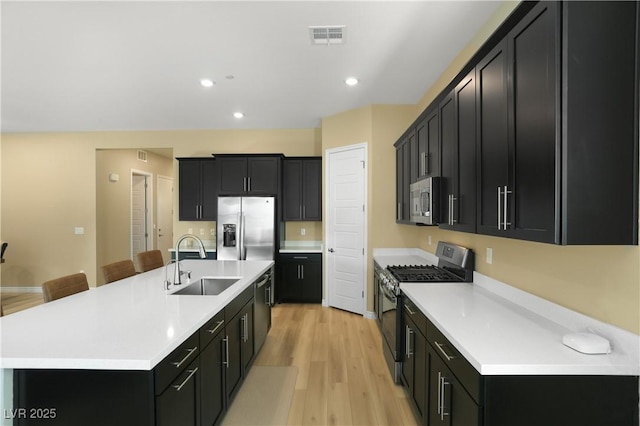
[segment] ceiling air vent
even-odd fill
[[[137,153],[137,159],[140,161],[147,162],[147,153],[146,151],[138,150]]]
[[[313,26],[309,27],[311,41],[313,45],[325,45],[344,44],[345,40],[345,31],[346,27],[343,25],[335,25],[333,26]]]

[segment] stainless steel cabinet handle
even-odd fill
[[[425,156],[426,156],[425,152],[421,152],[420,155],[420,174],[421,176],[425,174],[426,174],[425,167]]]
[[[246,192],[247,190],[247,178],[245,177],[243,177],[243,191]]]
[[[301,269],[301,279],[304,279],[304,265],[300,265]]]
[[[266,286],[265,289],[265,303],[266,305],[270,305],[271,297],[271,288],[270,286]]]
[[[306,259],[304,260],[308,259],[308,256],[293,256],[294,259]]]
[[[444,421],[444,416],[450,415],[449,410],[445,411],[446,397],[446,386],[450,385],[450,382],[447,381],[446,377],[442,376],[439,371],[439,399],[438,397],[439,402],[438,413],[439,411],[441,421]]]
[[[297,279],[300,279],[300,265],[297,265]]]
[[[413,355],[411,343],[411,337],[414,333],[412,329],[407,325],[406,328],[406,354],[408,359],[412,357],[410,356]]]
[[[200,205],[200,214],[199,218],[202,219],[203,217],[203,207],[204,206]]]
[[[198,370],[198,368],[197,367],[192,370],[186,370],[190,373],[184,381],[179,385],[174,385],[174,388],[177,390],[175,391],[180,391],[182,388],[191,378]]]
[[[407,312],[411,315],[415,315],[415,311],[414,313],[409,306],[405,304],[404,303],[404,307]]]
[[[199,205],[196,205],[195,208],[195,217],[198,218],[199,218]]]
[[[456,358],[455,356],[447,354],[444,349],[444,344],[442,344],[434,340],[434,342],[436,346],[445,357],[447,361],[451,361],[451,360]]]
[[[505,184],[503,193],[504,199],[504,204],[503,209],[504,207],[503,228],[505,230],[507,230],[507,226],[510,226],[511,224],[508,220],[508,210],[507,212],[508,204],[508,194],[512,194],[512,191],[509,191],[507,186]]]
[[[225,346],[225,360],[221,363],[227,367],[225,368],[229,368],[230,365],[229,360],[229,337],[227,336],[221,340],[224,342]]]
[[[402,219],[402,206],[401,202],[398,202],[397,211],[397,219]]]
[[[247,180],[248,184],[247,182],[248,192],[252,191],[251,190],[251,177],[248,177]]]
[[[242,341],[245,342],[246,342],[246,314],[245,314],[241,316],[240,321],[241,319],[242,333]]]
[[[299,205],[299,215],[302,219],[303,218],[302,207],[302,205]]]
[[[497,190],[497,229],[500,230],[502,225],[501,218],[501,209],[502,211],[501,204],[501,189],[498,185]]]
[[[303,219],[306,218],[306,206],[303,205],[302,208],[302,217]]]
[[[217,322],[215,327],[212,329],[205,330],[211,334],[213,334],[224,324],[224,320],[222,320]]]
[[[179,368],[194,352],[198,350],[198,349],[197,345],[196,347],[189,349],[187,349],[188,353],[181,361],[177,362],[172,362],[173,365],[177,368]]]

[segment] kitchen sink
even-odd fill
[[[171,294],[174,295],[218,295],[234,284],[239,281],[240,278],[218,278],[204,277],[193,283],[187,285],[183,288]]]

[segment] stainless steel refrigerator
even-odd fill
[[[217,233],[217,260],[275,260],[275,197],[255,197],[221,196],[218,199]]]

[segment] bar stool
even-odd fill
[[[142,252],[137,254],[138,263],[140,268],[142,272],[145,272],[154,269],[160,268],[164,266],[164,262],[163,260],[161,251],[156,249],[157,250],[153,250]]]
[[[44,282],[42,285],[44,301],[45,303],[78,293],[84,291],[89,290],[87,279],[85,273],[78,273],[66,276]]]
[[[105,280],[105,283],[109,283],[129,277],[135,275],[136,273],[135,267],[131,259],[128,259],[116,262],[102,266],[102,269]]]

